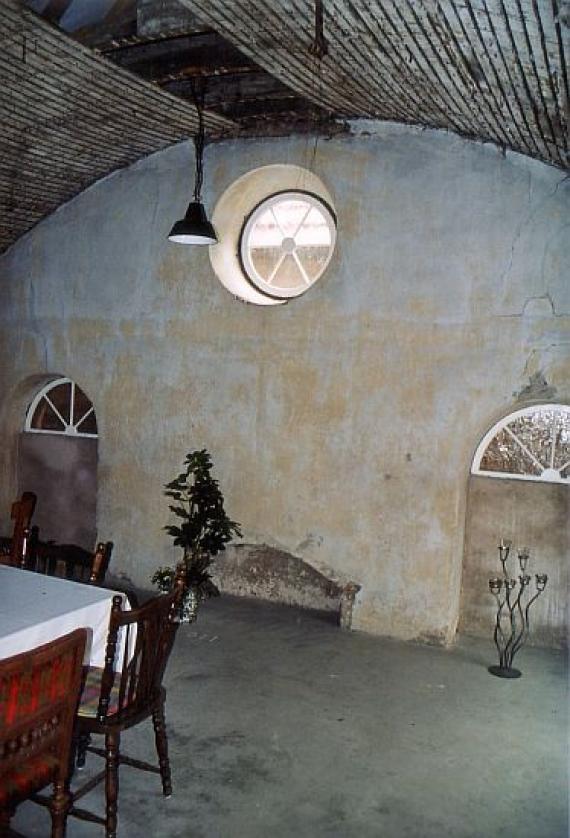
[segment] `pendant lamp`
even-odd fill
[[[198,93],[196,82],[193,78],[192,83],[192,92],[198,116],[198,131],[194,139],[196,168],[193,200],[189,203],[185,216],[174,224],[168,236],[169,241],[181,244],[194,245],[209,245],[217,243],[218,239],[213,226],[209,220],[201,200],[201,192],[203,181],[204,128],[203,119],[204,95],[204,88],[202,84],[200,93]]]

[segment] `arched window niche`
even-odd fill
[[[33,523],[38,526],[41,540],[76,546],[91,551],[96,539],[98,439],[98,424],[93,402],[83,389],[70,378],[56,375],[48,381],[43,381],[25,411],[23,432],[20,436],[18,447],[18,491],[33,491],[38,498]]]
[[[25,431],[34,433],[57,434],[95,438],[98,436],[95,412],[91,400],[75,382],[68,378],[59,378],[49,382],[36,394],[27,411],[25,423]]]
[[[570,510],[570,405],[551,403],[540,403],[517,409],[501,419],[488,430],[478,444],[471,464],[467,494],[459,632],[491,639],[496,613],[495,601],[489,590],[488,579],[501,574],[497,548],[502,537],[513,542],[513,554],[509,573],[517,574],[516,553],[525,547],[531,555],[531,573],[539,572],[548,574],[548,590],[533,610],[529,643],[563,649],[567,641],[567,593],[569,577],[570,532],[568,525]]]
[[[472,475],[563,484],[570,485],[570,406],[561,404],[539,404],[517,410],[500,420],[485,434],[476,451],[471,468]]]

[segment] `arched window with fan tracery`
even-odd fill
[[[93,404],[81,388],[71,380],[67,378],[61,378],[47,384],[36,396],[29,407],[26,418],[25,431],[36,433],[62,434],[74,436],[97,437],[97,424]]]
[[[471,469],[473,474],[484,476],[566,484],[570,485],[570,406],[559,404],[541,404],[521,409],[502,419],[487,432],[478,446]]]

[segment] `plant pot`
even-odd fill
[[[197,620],[198,610],[201,600],[200,594],[196,588],[191,587],[186,590],[180,607],[179,616],[180,623],[192,623]]]

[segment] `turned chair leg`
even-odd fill
[[[91,741],[91,736],[87,733],[83,733],[78,736],[75,747],[76,747],[76,767],[81,770],[85,765],[87,749]]]
[[[69,792],[66,788],[64,781],[59,780],[54,783],[54,794],[49,806],[52,822],[52,827],[51,838],[65,838],[67,815],[70,804],[70,796]]]
[[[155,739],[163,790],[163,795],[167,798],[171,797],[172,793],[171,773],[168,752],[168,744],[165,725],[164,706],[162,702],[153,712],[152,717],[155,734]]]
[[[105,737],[106,763],[105,792],[106,790],[106,838],[116,838],[117,822],[117,804],[119,785],[118,769],[119,765],[119,757],[120,737],[120,733],[107,733]]]

